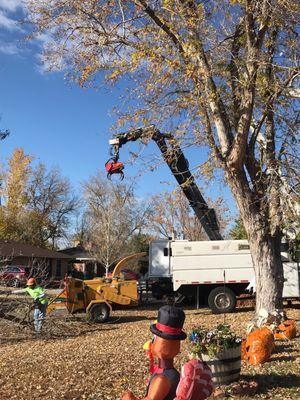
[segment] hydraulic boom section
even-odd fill
[[[119,162],[119,149],[125,144],[130,141],[135,141],[139,139],[146,139],[150,138],[155,141],[163,156],[165,162],[166,162],[189,202],[189,203],[203,227],[210,240],[221,240],[223,239],[220,233],[218,223],[214,209],[209,208],[198,187],[195,182],[195,180],[189,169],[189,164],[182,151],[177,141],[172,135],[162,133],[153,125],[129,131],[125,133],[116,134],[108,143],[112,146],[111,151],[112,158],[106,163],[106,169],[109,175],[116,173],[120,173],[123,179],[123,174],[124,164]]]

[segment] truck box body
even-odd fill
[[[300,296],[300,278],[299,265],[295,262],[283,262],[284,279],[283,298],[299,298]]]
[[[174,240],[176,241],[160,240],[150,242],[149,272],[149,276],[154,278],[165,277],[170,277],[173,282],[173,290],[176,291],[183,285],[209,285],[220,286],[226,284],[233,288],[237,285],[246,287],[249,282],[254,282],[254,271],[250,252],[249,243],[245,240],[198,241]],[[300,297],[299,266],[296,262],[290,262],[287,252],[282,254],[285,281],[283,293],[283,298],[295,298]]]
[[[247,241],[226,241],[180,242],[173,241],[171,245],[172,251],[172,261],[173,283],[175,292],[182,284],[205,284],[224,283],[224,279],[226,283],[248,283],[254,278],[254,273],[249,248]]]

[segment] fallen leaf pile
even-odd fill
[[[49,317],[45,329],[45,336],[37,339],[29,326],[21,327],[12,322],[0,318],[0,400],[64,399],[69,400],[118,400],[126,389],[131,389],[136,396],[144,397],[148,372],[148,363],[142,348],[145,341],[152,337],[148,327],[157,316],[157,306],[151,309],[146,308],[119,310],[113,312],[109,323],[96,325],[86,323],[83,316],[76,317],[60,315]],[[243,364],[240,385],[234,384],[221,390],[219,398],[250,399],[300,399],[300,341],[299,336],[294,340],[277,342],[276,351],[269,362],[261,366],[250,366]],[[224,315],[212,315],[208,309],[194,310],[186,309],[186,318],[185,329],[188,333],[194,326],[201,325],[205,328],[211,328],[224,321]],[[225,315],[226,322],[238,333],[244,336],[247,324],[254,312],[240,309],[237,313]],[[177,368],[188,358],[188,340],[182,343],[182,352],[176,359]],[[300,315],[299,308],[287,309],[288,317],[298,320]]]

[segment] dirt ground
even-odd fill
[[[144,308],[113,311],[110,322],[102,325],[93,325],[86,323],[83,316],[70,317],[60,314],[48,318],[45,336],[36,339],[31,329],[26,325],[19,324],[0,318],[0,400],[59,399],[118,400],[123,392],[129,388],[138,396],[143,397],[148,375],[148,363],[142,348],[144,342],[150,338],[149,325],[156,317],[158,305],[151,308]],[[289,400],[300,399],[300,339],[299,334],[297,338],[290,342],[277,342],[276,350],[270,361],[261,366],[253,367],[242,364],[241,380],[256,381],[258,385],[256,395],[249,397],[241,397],[227,392],[228,398],[242,399],[274,399]],[[194,326],[212,327],[225,320],[238,334],[245,335],[246,326],[253,313],[253,309],[240,308],[236,313],[223,316],[212,315],[208,309],[192,310],[186,309],[185,331],[189,332]],[[178,368],[188,357],[188,340],[182,343],[182,351],[175,361]],[[297,320],[299,329],[300,311],[300,304],[286,310],[289,317]]]

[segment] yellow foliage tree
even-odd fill
[[[0,237],[5,239],[18,240],[21,236],[24,229],[23,225],[24,209],[26,205],[26,187],[31,171],[30,164],[32,160],[31,156],[25,154],[23,148],[16,148],[13,153],[13,154],[8,163],[9,166],[8,171],[3,173],[4,186],[3,191],[4,204],[0,208]]]
[[[12,156],[9,160],[9,167],[6,179],[6,207],[9,213],[10,213],[16,217],[23,209],[27,202],[26,191],[27,182],[28,182],[31,170],[30,163],[31,165],[32,157],[25,154],[23,148],[16,148],[14,151]]]

